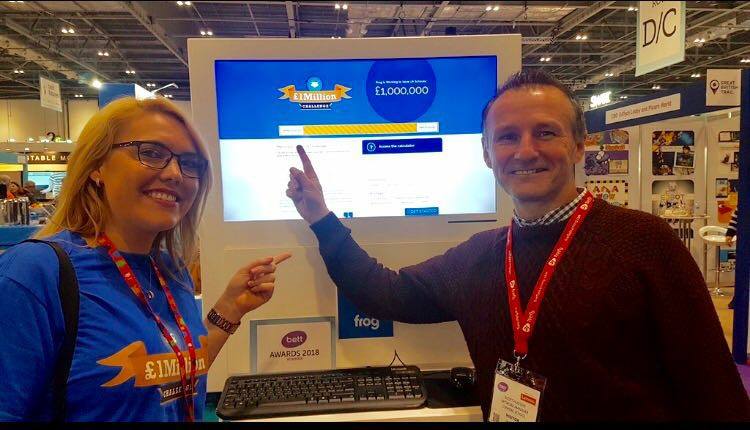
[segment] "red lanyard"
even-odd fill
[[[108,248],[108,253],[119,270],[126,283],[143,306],[155,321],[163,336],[167,341],[176,355],[178,360],[183,395],[188,421],[193,422],[195,419],[193,398],[196,373],[196,351],[191,335],[184,320],[179,312],[176,302],[168,287],[155,262],[151,258],[151,264],[159,281],[160,286],[165,293],[169,307],[180,330],[187,346],[190,359],[190,379],[188,383],[186,364],[184,354],[180,349],[175,339],[165,326],[160,317],[152,310],[132,269],[116,248],[112,241],[105,235],[101,235],[98,240],[99,244]]]
[[[528,352],[528,343],[533,331],[535,323],[538,317],[540,305],[552,276],[571,243],[575,235],[591,208],[594,198],[591,193],[587,191],[578,207],[568,221],[566,227],[545,264],[528,303],[526,311],[522,311],[517,276],[512,251],[512,225],[508,230],[506,246],[506,266],[505,275],[514,334],[514,354],[518,361],[526,356]]]

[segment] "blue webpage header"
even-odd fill
[[[477,56],[418,59],[329,60],[219,60],[215,62],[215,71],[220,139],[246,139],[279,138],[279,126],[414,123],[439,123],[439,134],[469,134],[481,132],[481,113],[485,105],[495,95],[497,84],[497,58],[493,56]]]

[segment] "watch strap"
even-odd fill
[[[223,316],[217,312],[212,308],[209,312],[207,316],[207,320],[214,325],[231,335],[235,332],[240,325],[240,322],[234,323],[228,320]]]

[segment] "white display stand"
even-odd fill
[[[576,184],[580,187],[587,187],[598,196],[595,192],[595,187],[607,187],[611,189],[616,185],[618,188],[618,193],[624,193],[623,182],[627,185],[627,208],[636,210],[641,208],[641,179],[639,158],[641,149],[640,144],[640,136],[639,127],[627,127],[613,130],[620,130],[628,134],[628,144],[626,145],[628,153],[628,174],[612,173],[605,175],[587,175],[585,167],[586,159],[586,154],[583,162],[576,164]],[[586,146],[585,151],[589,153],[597,149],[591,146]]]
[[[688,204],[690,213],[687,215],[701,216],[706,214],[706,129],[704,119],[679,118],[647,124],[640,126],[641,142],[641,171],[642,175],[641,188],[641,210],[658,216],[660,213],[655,213],[654,206],[658,205],[660,192],[655,194],[653,191],[656,186],[668,187],[670,182],[676,182],[681,188],[685,181],[692,181],[693,192],[685,197],[693,204]],[[652,167],[652,141],[653,133],[664,131],[692,131],[694,138],[694,169],[692,174],[680,174],[675,167],[673,175],[654,175]],[[701,270],[705,272],[703,244],[698,237],[698,229],[705,225],[705,218],[694,219],[692,224],[693,236],[690,242],[690,251]],[[664,216],[677,218],[679,214]],[[673,227],[677,228],[676,221]],[[679,151],[679,147],[674,148]]]
[[[521,37],[517,34],[456,37],[332,39],[188,39],[193,117],[197,128],[208,144],[208,151],[213,163],[213,190],[209,195],[200,230],[201,272],[206,310],[216,301],[235,270],[253,260],[285,252],[293,252],[293,257],[278,268],[275,294],[270,302],[248,315],[235,334],[230,337],[210,369],[208,380],[208,391],[221,391],[228,375],[250,373],[249,334],[247,320],[328,316],[337,315],[336,290],[319,255],[317,240],[303,220],[240,222],[223,222],[223,200],[233,197],[221,195],[220,157],[218,143],[217,110],[214,61],[238,59],[356,59],[438,57],[488,55],[497,56],[497,80],[499,84],[521,68]],[[512,215],[510,198],[497,186],[497,214],[481,215],[426,217],[407,219],[400,217],[348,219],[343,222],[352,228],[354,237],[369,254],[394,270],[440,254],[478,232],[507,225]],[[395,349],[404,362],[422,367],[432,363],[447,363],[451,366],[472,366],[466,345],[458,323],[421,325],[394,324],[394,336],[390,338],[337,340],[336,367],[355,367],[367,365],[386,365],[393,359]],[[253,120],[253,103],[248,99],[247,112],[248,122]],[[249,170],[264,160],[247,160]],[[481,145],[467,150],[482,151]]]
[[[718,221],[718,201],[716,195],[716,178],[724,178],[731,180],[738,180],[738,171],[732,171],[730,164],[733,160],[734,152],[739,151],[739,141],[733,142],[719,142],[719,133],[735,131],[739,134],[739,111],[734,109],[732,118],[728,118],[730,111],[711,114],[707,120],[707,141],[708,145],[707,158],[707,203],[708,225],[713,225],[727,227],[729,223]],[[735,271],[721,272],[720,279],[721,286],[735,285]],[[714,271],[716,254],[710,250],[707,254],[707,268]],[[715,283],[713,273],[706,272],[706,279],[711,283]],[[724,164],[721,160],[729,154],[729,164]],[[725,246],[722,250],[735,250],[734,246]]]

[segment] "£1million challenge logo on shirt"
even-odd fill
[[[310,77],[307,81],[307,90],[298,91],[294,84],[277,89],[284,94],[278,98],[280,99],[299,104],[301,110],[329,110],[332,104],[342,100],[352,98],[347,93],[351,88],[339,84],[335,84],[332,90],[323,90],[323,83],[318,77]]]

